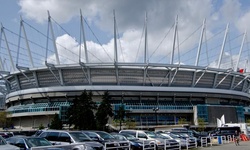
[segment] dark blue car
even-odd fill
[[[115,138],[121,140],[125,141],[129,141],[130,143],[131,150],[143,150],[143,145],[144,143],[144,147],[147,148],[152,147],[153,150],[154,146],[154,143],[150,144],[149,141],[143,141],[136,138],[132,135],[128,134],[116,133],[111,133]]]

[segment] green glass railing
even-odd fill
[[[51,111],[59,111],[61,106],[69,106],[72,104],[68,102],[54,102],[52,103],[40,103],[24,105],[16,106],[11,107],[7,109],[7,112],[14,114],[12,113],[17,113],[34,112]]]

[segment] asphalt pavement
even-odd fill
[[[237,146],[236,146],[234,142],[217,145],[214,145],[207,147],[198,148],[198,150],[250,150],[250,141],[241,141],[239,144],[241,145]]]

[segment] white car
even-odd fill
[[[181,138],[174,134],[170,133],[158,133],[170,139],[174,139],[178,142],[179,142],[182,148],[185,148],[187,145],[187,140]]]
[[[8,144],[5,139],[1,136],[0,137],[0,149],[3,150],[20,150],[20,148],[13,145]]]

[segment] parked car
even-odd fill
[[[174,134],[169,132],[157,132],[157,134],[159,134],[163,136],[168,138],[169,139],[174,139],[175,140],[180,144],[181,148],[186,148],[187,146],[187,140],[182,138],[180,138],[180,136]]]
[[[95,149],[96,150],[101,150],[103,149],[103,145],[101,143],[94,141],[89,137],[85,134],[80,131],[72,131],[54,130],[45,130],[38,136],[45,138],[51,142],[55,145],[59,145],[74,144],[79,144],[74,147],[74,150],[78,150],[82,149],[91,150]],[[85,147],[86,145],[86,149]]]
[[[116,139],[124,141],[128,141],[130,142],[130,146],[131,150],[143,150],[143,145],[144,147],[144,148],[149,149],[151,148],[154,149],[154,143],[149,143],[151,142],[147,141],[140,140],[134,137],[133,135],[120,133],[111,133]]]
[[[14,136],[15,135],[11,132],[0,132],[0,136],[1,136],[6,139],[7,138]]]
[[[14,136],[6,139],[7,143],[12,144],[10,145],[14,145],[18,147],[23,150],[29,150],[33,147],[50,146],[54,146],[49,141],[43,138],[38,137],[34,137],[20,136]]]
[[[91,138],[96,141],[100,142],[101,143],[107,147],[109,147],[110,150],[112,146],[113,147],[115,148],[113,149],[127,149],[125,150],[129,149],[129,142],[127,141],[119,140],[115,138],[115,137],[108,133],[103,131],[81,131],[86,134]]]
[[[20,150],[20,148],[16,146],[8,144],[5,139],[1,136],[0,137],[0,149],[3,150]]]
[[[172,132],[170,133],[174,134],[180,138],[186,140],[186,147],[197,147],[198,143],[200,143],[200,139],[198,139],[191,134],[189,134],[185,132],[178,132],[174,131],[176,132]]]
[[[160,137],[155,133],[151,131],[135,130],[122,130],[118,133],[123,133],[130,134],[141,140],[147,140],[154,141],[154,142],[156,145],[156,149],[165,149],[165,143],[166,141],[166,145],[170,145],[171,149],[173,144],[173,147],[179,147],[179,145],[177,141],[175,140],[168,139],[168,140],[162,138],[164,137]]]
[[[231,136],[235,136],[236,131],[239,133],[241,133],[241,131],[240,127],[236,127],[238,126],[234,127],[217,127],[213,132],[212,130],[211,136],[226,136],[226,137],[230,135]]]
[[[186,128],[181,129],[175,128],[176,129],[172,129],[171,132],[171,133],[176,134],[185,139],[185,137],[186,139],[188,135],[189,139],[196,139],[197,145],[199,145],[200,146],[202,141],[201,138],[206,138],[206,142],[209,143],[210,141],[210,137],[208,133],[206,132],[198,132],[194,130],[184,129]],[[191,142],[193,143],[192,140]]]

